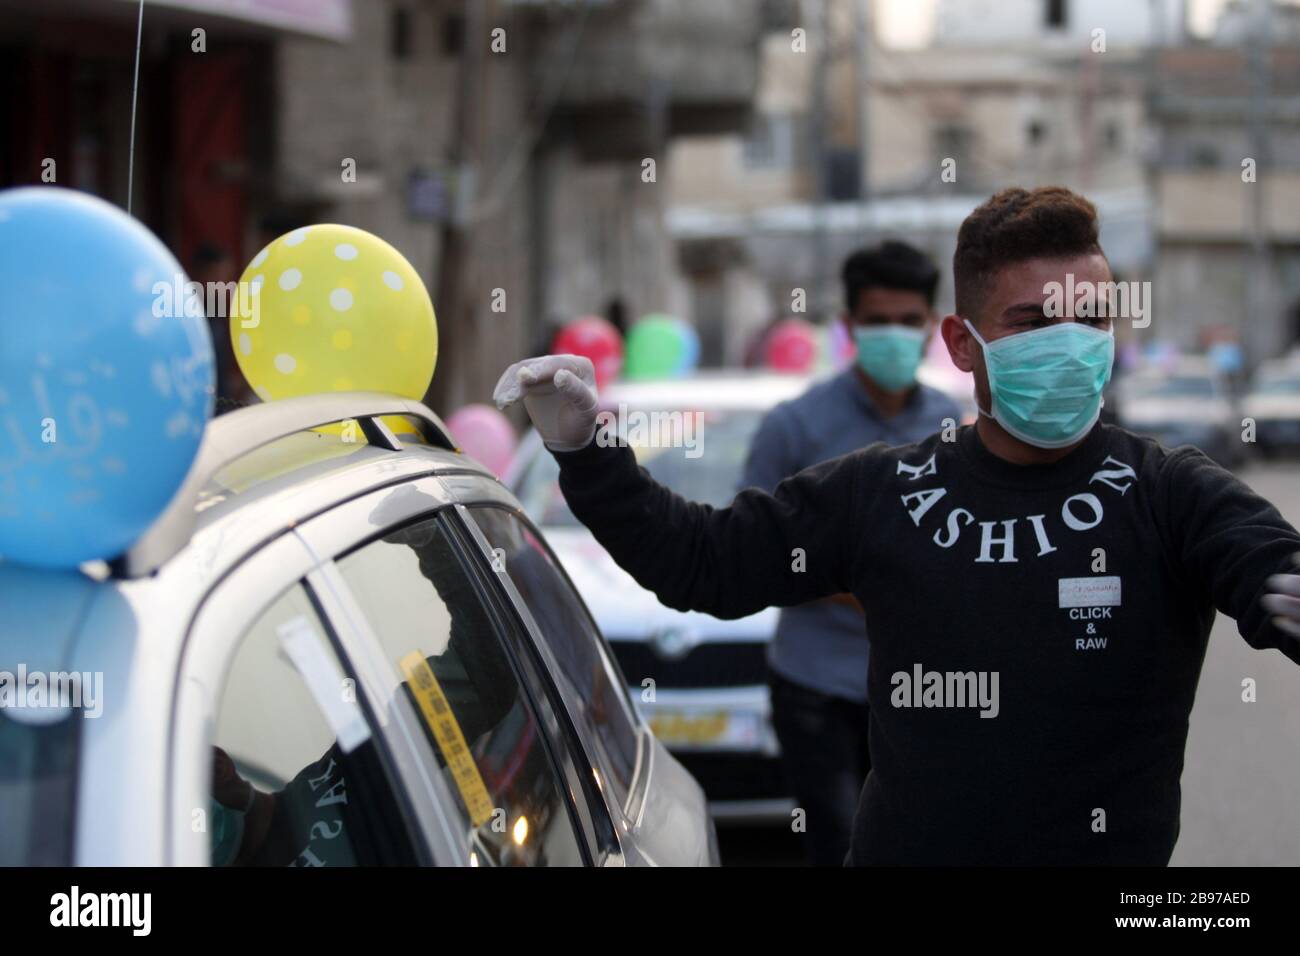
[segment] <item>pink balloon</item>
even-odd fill
[[[766,341],[765,355],[767,366],[777,371],[792,372],[805,372],[811,369],[817,358],[817,337],[815,328],[805,321],[794,318],[780,320],[773,328]]]
[[[495,474],[501,477],[511,462],[517,443],[517,437],[513,427],[507,418],[495,408],[484,404],[470,404],[459,409],[446,419],[445,424],[464,453],[480,462]]]

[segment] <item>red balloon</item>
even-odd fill
[[[618,331],[610,322],[599,316],[590,315],[581,317],[565,325],[557,334],[552,345],[552,353],[581,355],[590,359],[594,365],[597,387],[601,388],[618,377],[623,365],[623,341]]]
[[[816,329],[810,324],[798,318],[788,318],[777,323],[769,334],[765,346],[766,365],[775,370],[785,372],[808,372],[813,366],[817,357],[817,344]]]

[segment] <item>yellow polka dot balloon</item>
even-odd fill
[[[438,339],[435,314],[430,297],[418,273],[394,247],[368,232],[346,225],[326,224],[302,227],[276,239],[254,257],[242,275],[230,323],[233,348],[238,364],[249,384],[264,401],[336,391],[373,390],[421,400],[429,386],[436,362]]]

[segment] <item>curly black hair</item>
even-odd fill
[[[1004,266],[1036,258],[1061,258],[1100,253],[1098,220],[1095,206],[1084,197],[1064,187],[1052,186],[1029,190],[1017,187],[1001,190],[969,214],[960,227],[953,262],[956,309],[959,314],[973,318],[977,315],[994,273]]]

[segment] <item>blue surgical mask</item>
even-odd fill
[[[857,362],[860,369],[885,390],[897,392],[911,387],[916,381],[917,370],[921,362],[927,335],[925,330],[899,325],[880,325],[876,326],[853,326],[852,331],[857,350]]]
[[[215,867],[229,866],[236,858],[242,845],[245,822],[245,812],[229,809],[215,799],[210,799],[209,821],[210,825],[211,865]]]
[[[1048,449],[1066,447],[1081,439],[1099,419],[1102,402],[1102,392],[1111,375],[1114,355],[1114,331],[1103,331],[1071,320],[986,342],[968,320],[963,320],[983,349],[993,407],[991,412],[979,409],[980,413],[997,421],[1009,434],[1031,445]]]

